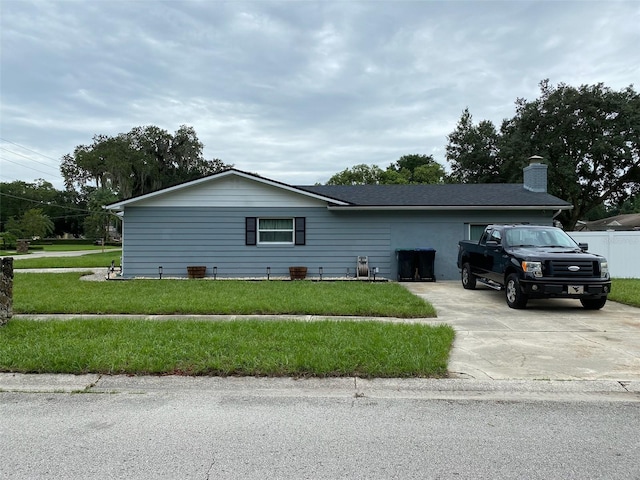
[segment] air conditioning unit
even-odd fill
[[[369,272],[368,257],[366,256],[358,256],[357,259],[357,265],[356,269],[357,275],[358,278],[363,277],[369,278]]]

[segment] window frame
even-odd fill
[[[295,245],[295,217],[256,217],[256,245]],[[272,220],[291,220],[291,229],[273,229],[261,228],[261,221],[269,221]],[[261,240],[261,233],[272,233],[280,233],[285,232],[290,234],[290,240],[286,241],[269,241]]]
[[[288,245],[302,246],[306,245],[306,217],[245,217],[245,245],[250,246],[255,246],[260,245],[264,246],[273,245],[290,246]],[[264,220],[269,220],[292,219],[292,223],[293,227],[292,232],[292,242],[259,242],[259,222],[261,218]]]
[[[480,241],[485,230],[487,226],[491,225],[491,223],[467,223],[467,240]],[[479,230],[480,235],[475,238],[474,232],[478,232]]]

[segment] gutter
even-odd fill
[[[554,216],[554,218],[564,210],[570,210],[574,208],[571,204],[564,207],[559,207],[556,205],[543,205],[535,206],[529,205],[519,206],[515,205],[501,206],[497,205],[475,206],[464,205],[454,206],[349,206],[327,205],[328,210],[332,210],[337,211],[341,210],[358,211],[397,211],[401,210],[408,211],[458,211],[463,210],[467,211],[471,210],[476,211],[500,211],[506,211],[529,210],[533,211],[544,210],[554,210],[558,209],[558,211]]]

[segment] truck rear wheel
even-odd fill
[[[602,298],[594,299],[580,299],[580,301],[583,307],[588,310],[598,310],[602,308],[605,304],[607,300],[607,297],[600,297]]]
[[[463,288],[468,289],[476,289],[476,278],[471,272],[471,268],[469,263],[464,263],[462,267],[461,276],[461,280]]]
[[[517,274],[510,274],[507,278],[505,285],[505,293],[507,305],[511,308],[516,309],[521,309],[525,308],[527,303],[528,299],[527,295],[523,293],[520,286],[519,279]]]

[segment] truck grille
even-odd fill
[[[593,261],[560,260],[552,260],[547,262],[548,268],[547,275],[551,276],[574,277],[593,277],[597,269],[597,267]],[[578,267],[577,271],[574,267]]]

